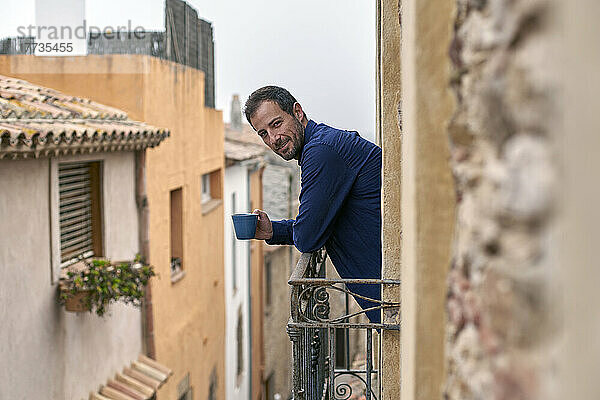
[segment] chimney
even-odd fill
[[[241,130],[242,126],[242,119],[241,106],[238,94],[234,94],[232,98],[231,104],[230,119],[230,125],[232,129]]]

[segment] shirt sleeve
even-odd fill
[[[293,226],[294,220],[290,219],[288,220],[284,220],[272,221],[273,236],[270,240],[266,240],[266,243],[270,245],[293,245]]]
[[[270,244],[294,244],[299,251],[305,253],[315,251],[323,247],[332,232],[334,222],[356,178],[356,173],[349,168],[343,158],[330,146],[322,144],[317,144],[303,149],[299,214],[296,220],[273,221],[273,238],[266,243]]]

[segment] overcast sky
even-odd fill
[[[310,118],[344,129],[358,130],[363,137],[374,140],[375,112],[375,2],[371,0],[305,0],[301,2],[284,0],[189,0],[201,17],[213,23],[216,65],[216,106],[224,111],[224,120],[229,121],[230,100],[233,93],[239,93],[243,102],[254,89],[267,84],[274,84],[287,87],[302,105]],[[164,26],[164,0],[87,0],[86,7],[87,24],[101,27],[126,25],[130,19],[134,27],[139,25],[149,30],[162,30]],[[0,37],[17,36],[17,27],[35,24],[35,0],[0,0]]]

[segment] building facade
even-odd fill
[[[257,289],[252,292],[262,300],[262,317],[255,316],[254,321],[260,321],[264,333],[261,351],[264,355],[262,378],[260,384],[263,389],[264,398],[271,400],[278,394],[283,400],[288,398],[291,385],[290,373],[291,369],[291,344],[285,328],[290,316],[290,309],[287,301],[280,301],[289,298],[290,293],[287,281],[300,254],[291,246],[276,246],[262,245],[264,257],[262,271],[256,271],[255,276],[262,280],[254,285]],[[226,134],[235,142],[243,144],[246,153],[251,149],[257,149],[257,154],[260,154],[263,170],[262,177],[262,207],[252,207],[263,209],[274,220],[294,217],[297,212],[299,188],[299,166],[294,162],[287,162],[272,153],[249,125],[243,121],[239,96],[235,94],[232,99],[230,119],[231,123],[226,125]]]
[[[263,373],[264,369],[263,342],[263,301],[262,296],[263,244],[259,241],[238,240],[235,236],[231,215],[237,213],[246,213],[262,207],[262,177],[263,171],[262,156],[264,148],[247,140],[237,131],[227,127],[225,133],[225,158],[226,162],[224,199],[225,253],[226,333],[226,391],[228,399],[263,399]]]
[[[0,72],[22,77],[45,86],[52,86],[71,94],[90,97],[109,105],[126,110],[131,117],[169,128],[171,132],[170,146],[147,153],[146,193],[149,206],[149,262],[154,265],[160,277],[152,282],[150,307],[145,311],[151,318],[146,325],[146,352],[174,370],[174,376],[159,390],[158,398],[178,398],[192,391],[195,398],[225,399],[225,375],[224,354],[225,310],[223,264],[223,209],[222,200],[223,164],[223,137],[222,112],[204,106],[204,74],[199,70],[153,57],[141,55],[94,55],[85,57],[52,58],[28,56],[0,56]],[[202,201],[204,192],[211,193],[207,201]]]
[[[0,398],[58,398],[85,399],[144,352],[142,310],[118,303],[109,306],[108,315],[102,318],[92,313],[70,313],[58,304],[58,285],[73,257],[101,257],[113,260],[133,260],[140,251],[139,235],[142,224],[138,217],[136,160],[147,148],[156,146],[169,135],[167,131],[129,120],[123,111],[17,79],[1,76],[0,137],[0,182],[3,188],[0,197],[0,229],[2,240],[0,248],[0,290],[2,327],[0,331],[0,355],[6,364],[0,375],[7,384],[0,386]]]

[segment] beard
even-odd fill
[[[294,119],[293,134],[290,138],[288,143],[286,143],[284,147],[288,147],[291,141],[291,145],[287,151],[276,151],[276,153],[286,161],[297,158],[299,155],[301,150],[304,143],[304,127],[295,117]]]

